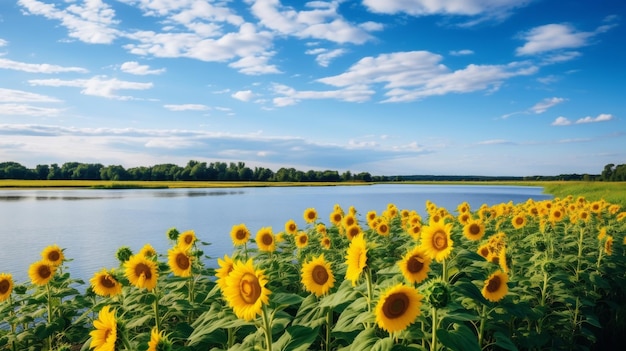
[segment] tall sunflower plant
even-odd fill
[[[201,248],[204,244],[192,229],[181,232],[172,227],[165,233],[172,247],[159,253],[148,243],[135,253],[126,246],[118,250],[119,267],[98,269],[82,290],[82,282],[70,278],[64,251],[56,246],[47,247],[29,270],[31,282],[18,285],[9,273],[0,273],[0,329],[0,349],[19,350],[196,350],[474,350],[589,349],[621,336],[626,330],[622,317],[626,303],[626,238],[626,213],[614,204],[569,197],[562,199],[483,205],[473,209],[466,201],[449,210],[427,200],[424,213],[389,204],[381,210],[363,212],[335,205],[326,220],[312,208],[304,209],[302,219],[287,219],[281,228],[262,227],[254,232],[242,223],[233,225],[230,235],[234,249],[218,258],[216,267],[209,267]]]

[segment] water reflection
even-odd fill
[[[79,192],[84,191],[84,194],[69,195],[46,195],[30,194],[28,189],[25,193],[11,194],[6,194],[15,190],[6,191],[5,194],[0,194],[0,201],[12,202],[16,201],[31,200],[43,201],[52,200],[63,200],[67,201],[90,200],[119,199],[128,197],[130,195],[119,193],[119,190],[80,190],[62,190],[65,192]],[[142,196],[149,196],[161,198],[186,197],[221,196],[245,194],[244,190],[213,190],[209,191],[201,190],[179,191],[181,189],[169,189],[166,191],[157,191],[149,190],[141,193]],[[92,191],[95,192],[112,192],[110,194],[95,196],[87,194]]]

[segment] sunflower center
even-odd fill
[[[106,288],[114,288],[115,286],[115,281],[108,275],[103,275],[105,276],[101,276],[100,283],[100,284]]]
[[[410,257],[407,263],[407,270],[411,273],[418,273],[423,270],[424,265],[423,260],[420,256],[415,255],[411,257]]]
[[[387,297],[383,305],[382,310],[386,318],[393,319],[400,317],[408,310],[410,303],[409,299],[407,295],[403,293],[394,293]]]
[[[60,258],[60,253],[57,251],[52,251],[48,253],[48,259],[53,262],[55,262],[59,260]]]
[[[470,225],[469,229],[469,233],[472,235],[479,235],[481,231],[480,226],[477,224],[474,223]]]
[[[442,231],[438,231],[436,232],[435,232],[432,238],[432,244],[435,249],[439,251],[446,249],[448,246],[448,242],[446,233]]]
[[[486,247],[484,247],[480,249],[480,253],[479,254],[484,257],[487,257],[489,254],[489,249]]]
[[[296,230],[297,229],[295,224],[292,223],[291,225],[290,223],[288,228],[290,232],[292,232]]]
[[[246,232],[244,230],[240,229],[238,231],[237,229],[236,235],[235,235],[238,240],[244,240],[246,237]]]
[[[316,216],[316,214],[315,213],[311,211],[312,212],[308,212],[307,214],[307,218],[310,220],[314,220]]]
[[[38,274],[42,279],[46,279],[52,275],[52,272],[49,266],[45,265],[40,265],[38,268]]]
[[[498,291],[501,285],[501,278],[498,276],[493,276],[489,281],[486,288],[488,292],[492,293]]]
[[[1,281],[0,282],[0,294],[5,294],[9,291],[10,285],[9,281],[5,279]]]
[[[140,263],[136,265],[134,270],[137,277],[141,277],[142,275],[146,278],[144,279],[150,280],[152,276],[152,273],[149,266],[144,263]]]
[[[183,253],[178,253],[176,257],[176,264],[181,270],[185,270],[189,268],[190,266],[190,261],[188,256]]]
[[[193,237],[191,235],[187,235],[186,237],[185,235],[184,242],[189,245],[190,244],[193,242]]]
[[[240,283],[240,295],[244,302],[248,304],[252,304],[256,302],[259,297],[260,297],[262,288],[256,275],[249,273],[245,273],[242,277]]]
[[[273,243],[273,239],[271,235],[269,234],[264,234],[262,237],[262,243],[265,245],[271,245]]]
[[[384,233],[386,233],[388,230],[388,226],[385,224],[381,224],[379,227],[381,232]]]
[[[328,271],[327,271],[325,267],[321,265],[318,265],[313,268],[312,273],[312,278],[315,283],[319,285],[323,285],[328,281],[329,277]]]
[[[517,225],[522,225],[524,223],[524,219],[521,217],[516,217],[515,221]]]
[[[306,244],[308,239],[307,238],[305,235],[303,235],[299,237],[299,242],[302,244]]]

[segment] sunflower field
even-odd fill
[[[210,243],[203,242],[193,230],[168,229],[164,239],[172,243],[168,252],[157,252],[149,243],[135,253],[128,247],[121,247],[116,253],[120,266],[94,272],[88,283],[71,277],[70,268],[73,261],[55,243],[45,248],[28,269],[30,281],[17,285],[9,273],[0,273],[0,350],[140,350],[277,350],[594,350],[619,340],[626,330],[626,214],[618,205],[571,196],[561,199],[500,204],[473,209],[465,202],[450,210],[427,201],[423,213],[389,204],[380,214],[373,210],[363,212],[335,205],[328,218],[320,218],[315,208],[304,209],[302,220],[287,219],[283,228],[262,227],[253,234],[245,224],[233,224],[230,234],[234,250],[217,259],[216,267],[209,267],[202,248]]]

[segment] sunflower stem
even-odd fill
[[[486,309],[486,305],[483,304],[482,309],[480,316],[480,324],[478,334],[478,346],[482,348],[484,329],[487,316]]]
[[[432,310],[432,327],[431,325],[432,333],[431,345],[430,350],[432,351],[436,351],[437,349],[437,337],[436,333],[438,325],[438,323],[437,308],[433,307]]]
[[[330,351],[330,340],[331,336],[332,316],[332,308],[328,308],[328,310],[326,314],[326,326],[325,345],[325,349],[326,351]]]
[[[442,261],[442,278],[444,282],[448,282],[448,274],[447,265],[447,261],[448,260],[444,259]]]
[[[158,294],[155,287],[154,296],[155,298],[153,304],[153,308],[155,319],[155,326],[158,332],[159,331],[160,332],[161,331],[160,327],[159,308],[158,302],[159,298],[158,299]]]
[[[13,318],[11,318],[12,322],[10,324],[11,329],[11,333],[14,339],[13,339],[11,343],[12,345],[12,351],[17,351],[15,339],[16,335],[16,325],[13,321]],[[11,306],[10,313],[11,317],[15,317],[15,308],[13,304],[12,294],[9,294],[9,305]]]
[[[50,328],[50,326],[52,322],[52,296],[51,292],[50,283],[46,283],[47,299],[47,313],[48,325]],[[48,350],[52,350],[52,343],[53,345],[52,335],[47,336],[48,346]]]
[[[236,332],[235,328],[232,327],[227,329],[227,349],[229,349],[234,345],[235,341],[235,332]]]
[[[272,333],[270,317],[268,314],[266,306],[263,306],[262,311],[263,327],[265,334],[266,350],[268,351],[272,351]]]

